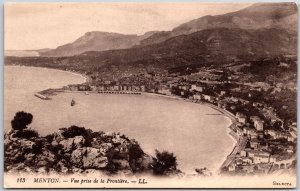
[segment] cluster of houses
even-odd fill
[[[234,130],[238,137],[242,137],[242,136],[247,138],[247,143],[235,157],[232,161],[227,167],[226,172],[233,173],[245,173],[243,174],[252,173],[267,173],[273,170],[274,164],[285,164],[280,168],[287,168],[291,165],[290,158],[295,157],[295,147],[292,145],[296,145],[296,128],[289,130],[291,131],[279,130],[274,130],[270,127],[265,127],[265,122],[257,116],[250,116],[249,118],[245,115],[243,113],[237,112],[236,117],[237,122],[233,130]],[[279,149],[280,153],[273,152]],[[285,157],[282,157],[282,154],[285,154]],[[285,161],[289,161],[288,163]]]
[[[241,112],[236,112],[235,115],[236,123],[232,129],[237,139],[243,137],[247,140],[245,145],[240,145],[240,152],[237,153],[231,162],[226,167],[226,173],[233,173],[231,174],[240,173],[248,174],[255,173],[267,173],[274,169],[274,164],[285,164],[285,165],[280,168],[287,168],[291,165],[290,158],[294,158],[296,149],[295,147],[297,140],[297,127],[295,122],[288,130],[283,129],[283,124],[280,129],[274,129],[272,125],[279,120],[281,122],[279,118],[272,115],[264,115],[265,111],[267,110],[271,112],[273,108],[269,108],[258,102],[253,102],[252,106],[258,109],[259,112],[265,116],[265,120],[257,116],[249,116]],[[249,103],[249,101],[231,96],[226,96],[228,92],[220,90],[213,96],[207,93],[204,86],[194,84],[188,85],[177,85],[177,87],[180,91],[180,95],[184,96],[188,91],[190,94],[188,98],[192,100],[211,103],[223,109],[231,111],[239,104],[245,105]],[[164,85],[160,85],[157,93],[167,95],[172,95],[171,87]],[[265,122],[266,118],[271,121],[269,123]],[[286,159],[289,161],[286,165]],[[286,158],[282,157],[283,154]]]
[[[73,84],[63,87],[64,90],[77,91],[126,91],[141,92],[145,92],[145,87],[144,85],[138,86],[140,85],[130,85],[126,84],[112,85],[98,85],[80,84]]]

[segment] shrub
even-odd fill
[[[42,153],[44,145],[43,141],[39,140],[40,141],[36,141],[34,145],[33,143],[32,149],[32,153],[37,154],[38,154]]]
[[[27,113],[23,111],[19,111],[21,112],[17,112],[15,116],[14,115],[14,119],[11,121],[11,125],[14,130],[22,130],[28,127],[26,126],[31,123],[33,118],[33,115],[31,113]]]
[[[39,135],[37,131],[29,129],[27,129],[25,130],[16,132],[16,135],[15,133],[14,137],[28,139],[36,137],[39,137]]]
[[[52,143],[53,139],[54,139],[54,135],[53,134],[49,134],[45,137],[47,141],[47,142]]]
[[[129,154],[130,160],[135,160],[141,158],[144,154],[144,153],[139,144],[131,144],[131,146],[129,148]]]
[[[177,164],[177,160],[173,153],[170,153],[166,151],[160,152],[157,149],[156,151],[156,158],[154,158],[154,162],[153,169],[154,174],[159,175],[164,175],[166,171],[175,170],[176,170]]]
[[[133,171],[137,171],[140,167],[140,165],[137,161],[139,160],[137,159],[143,158],[141,157],[145,154],[144,153],[139,144],[135,143],[137,144],[131,144],[129,147],[129,161],[130,167],[131,167]]]
[[[76,136],[83,136],[85,138],[86,142],[86,146],[90,146],[92,141],[93,135],[92,136],[92,131],[90,129],[86,129],[83,127],[81,127],[75,126],[74,125],[66,129],[60,129],[63,130],[62,135],[66,138],[72,138]]]

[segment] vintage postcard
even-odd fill
[[[297,184],[296,158],[297,142],[297,26],[298,20],[297,3],[139,3],[5,3],[4,8],[4,39],[5,43],[4,90],[4,188],[295,188]]]

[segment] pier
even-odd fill
[[[50,100],[50,98],[46,96],[39,93],[36,93],[33,95],[43,100]]]

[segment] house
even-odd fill
[[[90,90],[93,91],[97,91],[97,87],[95,85],[91,85],[93,86],[90,86]]]
[[[204,99],[205,100],[210,102],[213,101],[213,97],[208,95],[203,95]]]
[[[251,158],[247,157],[243,157],[242,159],[243,163],[250,164],[254,163],[253,162],[253,160]]]
[[[289,135],[290,134],[286,132],[282,132],[273,130],[268,130],[264,132],[269,135],[274,139],[279,139],[281,138],[288,139]]]
[[[159,92],[158,93],[165,95],[170,95],[168,96],[172,95],[171,90],[172,89],[161,89],[157,91]]]
[[[222,96],[226,94],[226,91],[221,91],[220,94]]]
[[[258,131],[260,132],[257,132],[258,136],[258,138],[263,139],[264,137],[264,133],[262,131]]]
[[[239,122],[245,124],[246,123],[246,119],[247,119],[245,115],[240,112],[238,112],[236,113],[236,117],[238,121]]]
[[[259,154],[255,154],[253,158],[253,162],[254,164],[263,163],[269,163],[269,156],[271,155],[267,154],[263,154],[257,153]]]
[[[252,128],[247,127],[243,127],[243,131],[244,135],[249,135],[249,133],[251,129]]]
[[[140,90],[141,92],[145,92],[145,86],[143,84],[141,87],[140,85]]]
[[[248,132],[248,137],[251,139],[257,139],[258,138],[258,134],[256,130],[252,129],[251,128]]]
[[[113,88],[114,91],[119,91],[119,86],[118,85],[114,85]]]
[[[243,151],[246,152],[246,156],[253,159],[253,163],[255,164],[262,163],[269,163],[270,155],[268,152],[261,151],[259,150],[246,149]],[[242,154],[245,155],[244,153]]]
[[[252,165],[244,165],[240,167],[243,168],[241,169],[247,173],[253,173],[254,171],[254,166]]]
[[[140,91],[140,87],[138,86],[132,86],[132,91],[137,91],[135,92]]]
[[[78,91],[78,84],[70,84],[72,85],[68,85],[68,88],[72,91]]]
[[[257,131],[263,131],[263,127],[264,123],[262,120],[258,119],[257,119],[255,120],[254,121],[254,126]]]
[[[179,85],[179,89],[184,90],[189,90],[190,88],[190,86],[188,85]]]
[[[78,91],[88,91],[90,89],[89,85],[85,84],[79,84],[78,87]]]
[[[193,99],[197,100],[201,100],[201,95],[199,94],[194,94],[193,97]]]
[[[261,119],[257,116],[250,116],[250,118],[249,118],[251,122],[255,123],[254,122],[254,121],[259,120]]]
[[[255,107],[263,107],[263,104],[262,103],[254,102],[253,105]]]
[[[231,163],[228,167],[228,171],[235,171],[236,167],[236,165],[232,163],[232,165]]]
[[[254,138],[252,139],[251,139],[250,143],[250,147],[254,149],[258,149],[258,148],[260,144],[258,140],[259,139]]]
[[[98,91],[105,91],[106,89],[104,85],[99,85],[97,88]]]
[[[203,92],[204,88],[204,87],[196,85],[191,85],[191,91],[194,90],[199,92]]]
[[[296,141],[297,137],[297,136],[296,132],[292,131],[288,133],[288,138],[287,136],[288,141],[292,142]]]

